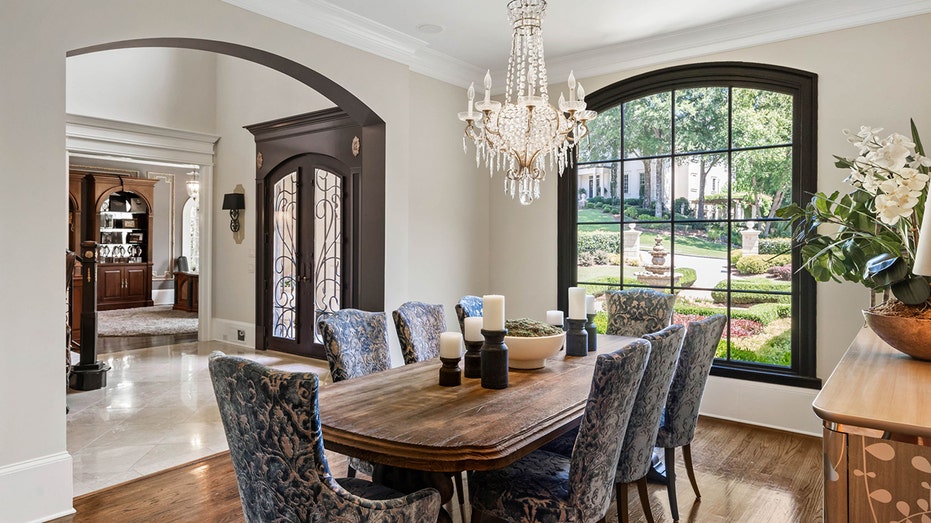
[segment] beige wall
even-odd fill
[[[667,66],[708,61],[742,61],[768,63],[802,69],[819,74],[818,149],[820,191],[842,190],[845,173],[833,167],[833,154],[850,155],[856,152],[846,141],[840,130],[867,125],[907,134],[909,118],[913,117],[926,136],[931,136],[931,98],[928,94],[931,70],[922,65],[931,54],[931,41],[927,37],[931,16],[926,15],[820,35],[593,78],[581,79],[589,92],[637,74]],[[494,190],[499,178],[492,181],[492,251],[502,264],[491,269],[492,291],[509,296],[509,315],[537,316],[556,303],[557,266],[555,257],[545,254],[555,252],[556,199],[554,177],[546,182],[543,198],[527,210]],[[818,434],[818,421],[809,407],[814,391],[732,380],[712,378],[702,409],[705,413]],[[868,306],[868,291],[854,284],[818,284],[817,313],[818,376],[825,380],[864,322],[859,310]],[[766,403],[766,408],[760,410],[758,400]],[[554,86],[554,93],[563,86]]]
[[[412,135],[431,149],[429,157],[431,175],[462,189],[460,174],[474,176],[457,145],[439,145],[457,126],[454,116],[462,101],[451,102],[457,89],[412,75],[407,67],[326,40],[214,0],[143,0],[132,2],[89,0],[79,3],[39,1],[5,3],[0,28],[5,43],[0,48],[0,67],[6,76],[0,88],[0,156],[4,161],[5,190],[0,192],[0,238],[9,246],[29,246],[4,260],[0,288],[5,299],[0,307],[0,327],[4,331],[2,350],[9,373],[0,380],[0,418],[4,420],[0,438],[0,522],[39,521],[71,510],[71,462],[65,446],[64,332],[49,327],[62,321],[65,307],[49,307],[62,292],[62,246],[66,244],[66,162],[64,137],[66,52],[85,46],[134,38],[173,36],[212,39],[259,48],[301,62],[353,92],[387,123],[386,304],[397,304],[431,290],[429,298],[451,306],[463,291],[481,283],[485,262],[481,238],[484,232],[475,233],[468,217],[448,215],[446,235],[467,240],[437,247],[437,241],[420,234],[436,207],[417,208],[411,194],[415,151],[409,146]],[[243,245],[231,244],[228,226],[217,214],[214,261],[219,265],[230,261],[229,273],[222,276],[237,285],[233,293],[213,296],[222,313],[251,320],[252,300],[247,298],[252,280],[246,273],[250,236]],[[236,149],[227,163],[222,137],[216,175],[217,195],[238,183],[251,190],[253,171],[238,167],[238,155],[248,156],[250,166],[253,156]],[[267,99],[267,112],[241,106],[242,122],[225,113],[214,116],[219,131],[290,113],[290,105]],[[217,77],[226,82],[244,81],[243,92],[234,92],[231,85],[215,87],[218,98],[245,101],[251,72],[226,62],[218,66]],[[168,127],[202,127],[209,115],[199,114],[190,121],[167,118],[176,101],[158,102],[168,113],[149,108],[137,118]],[[409,260],[429,260],[434,268],[449,267],[441,284],[431,287],[426,280],[411,284],[420,275],[408,268]],[[318,101],[274,81],[277,90],[268,97],[299,98],[298,111],[316,107]],[[413,91],[434,103],[435,114],[413,117]],[[36,193],[51,198],[47,213],[33,213]],[[14,226],[29,216],[29,228]],[[448,115],[452,122],[441,121],[436,115]],[[246,230],[254,218],[247,211]]]

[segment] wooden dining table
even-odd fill
[[[440,362],[436,359],[393,368],[386,371],[322,386],[319,395],[321,419],[326,449],[382,465],[430,472],[455,473],[466,470],[487,470],[507,466],[579,425],[590,389],[596,354],[612,352],[629,344],[635,337],[598,335],[598,350],[581,357],[568,356],[563,350],[547,360],[543,368],[535,370],[510,370],[506,389],[486,389],[481,386],[481,379],[463,378],[460,386],[445,387],[438,384]]]

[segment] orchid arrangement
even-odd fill
[[[837,191],[829,195],[818,191],[804,208],[794,203],[777,210],[777,216],[793,221],[795,238],[801,248],[803,267],[818,281],[851,281],[878,290],[888,290],[903,303],[915,305],[925,302],[931,295],[931,288],[926,278],[912,273],[918,241],[918,233],[928,193],[930,159],[925,156],[916,127],[912,121],[910,138],[896,132],[881,138],[882,129],[863,126],[856,134],[844,130],[849,142],[859,150],[855,158],[835,157],[837,167],[848,171],[847,182],[853,189],[844,195]]]

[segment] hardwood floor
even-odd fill
[[[697,502],[686,478],[680,456],[677,464],[680,522],[814,523],[822,521],[822,472],[821,439],[708,418],[701,418],[692,448],[697,479],[702,493],[701,501]],[[74,504],[77,514],[56,520],[56,523],[115,522],[243,522],[234,472],[227,452],[207,458],[76,498]],[[650,502],[656,521],[671,521],[665,487],[650,484]],[[631,489],[631,523],[645,522],[635,489]],[[337,476],[346,473],[346,460],[340,456],[328,453],[331,468]],[[616,510],[612,502],[606,522],[617,523]]]
[[[99,337],[97,344],[97,353],[100,354],[155,347],[192,342],[196,342],[198,338],[198,333],[190,333],[186,334],[141,336],[115,337]]]

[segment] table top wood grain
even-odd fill
[[[856,427],[879,430],[901,435],[931,437],[931,410],[926,402],[931,396],[931,362],[916,360],[896,350],[881,340],[869,328],[862,328],[812,404],[818,416],[828,425],[851,425]]]
[[[453,387],[438,386],[439,360],[433,360],[398,367],[371,375],[326,385],[320,388],[320,409],[325,444],[328,449],[377,463],[428,471],[445,472],[492,469],[508,465],[578,425],[590,390],[596,352],[584,357],[567,356],[563,350],[547,361],[543,370],[510,370],[508,389],[482,389],[479,379],[462,378],[462,385]],[[599,335],[599,353],[607,353],[625,346],[637,338]]]

